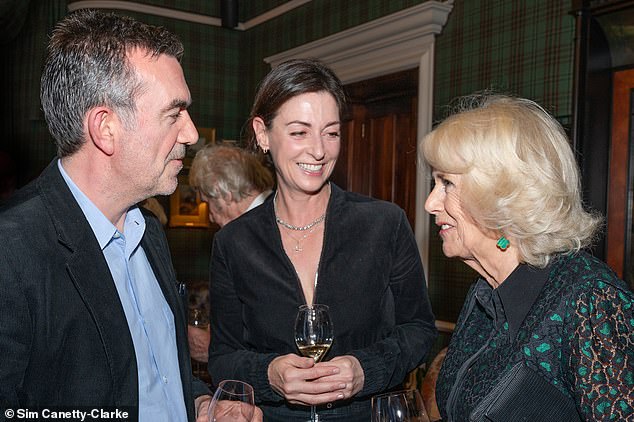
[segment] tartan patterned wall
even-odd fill
[[[124,11],[113,11],[120,14],[126,14],[146,23],[162,26],[177,34],[184,44],[185,52],[181,62],[193,101],[189,111],[195,124],[200,127],[215,127],[217,139],[234,139],[245,118],[240,105],[246,101],[239,96],[239,87],[245,82],[239,77],[245,75],[241,60],[240,37],[244,34],[239,31],[156,16]],[[156,5],[168,2],[155,0]]]
[[[570,122],[572,110],[572,87],[574,52],[574,17],[567,12],[571,9],[571,0],[548,0],[514,1],[505,0],[463,1],[457,0],[442,34],[437,38],[436,49],[435,99],[434,106],[437,117],[442,117],[443,109],[453,98],[479,90],[492,88],[534,99],[544,106],[565,125]]]
[[[542,103],[566,125],[570,122],[572,93],[574,19],[568,13],[572,0],[455,0],[447,25],[437,39],[434,96],[434,117],[441,120],[452,98],[488,88],[494,88],[529,97]],[[190,110],[195,123],[202,127],[216,127],[218,138],[239,139],[257,84],[269,69],[263,58],[418,4],[425,0],[314,0],[279,17],[244,32],[122,11],[146,22],[165,26],[179,35],[185,44],[183,67],[194,101]],[[53,24],[66,14],[66,0],[30,1],[27,20],[19,36],[1,45],[7,59],[0,66],[4,94],[0,149],[11,152],[20,167],[19,184],[23,184],[37,175],[56,153],[39,111],[39,77],[47,36]],[[455,321],[468,286],[475,276],[464,264],[443,258],[437,235],[432,237],[430,271],[430,292],[434,309],[439,319]],[[207,272],[209,235],[204,232],[172,229],[168,234],[176,267],[193,279],[206,278]],[[143,0],[144,3],[220,17],[219,1],[182,0]],[[240,21],[243,22],[282,4],[285,0],[249,0],[240,2]],[[193,253],[203,255],[206,259],[192,258]]]
[[[6,34],[0,42],[4,59],[0,61],[0,85],[4,98],[0,103],[1,110],[2,134],[0,138],[0,150],[10,154],[18,169],[17,180],[18,186],[22,186],[38,175],[56,153],[52,140],[48,132],[40,107],[39,97],[40,77],[49,32],[53,25],[66,14],[66,0],[48,0],[44,2],[25,2],[19,16],[13,17],[24,22],[21,26],[17,26],[14,33]]]

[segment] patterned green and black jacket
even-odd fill
[[[573,403],[581,420],[594,421],[634,421],[634,294],[604,263],[584,252],[557,257],[546,269],[537,269],[522,264],[494,291],[482,277],[471,288],[459,317],[437,384],[436,395],[443,421],[472,421],[473,411],[509,371],[518,363],[522,363],[555,387],[565,400]]]

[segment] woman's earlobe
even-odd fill
[[[256,139],[257,144],[262,150],[266,154],[269,150],[269,143],[267,129],[265,124],[263,120],[259,117],[255,117],[252,122],[252,126]]]

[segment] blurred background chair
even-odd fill
[[[420,391],[431,422],[442,420],[441,419],[435,396],[437,378],[447,351],[447,346],[439,351],[428,367],[420,387]]]

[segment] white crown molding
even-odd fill
[[[263,59],[273,67],[291,58],[318,58],[333,69],[341,80],[346,84],[408,69],[419,67],[417,122],[417,136],[419,140],[432,129],[434,74],[434,52],[435,36],[441,32],[453,7],[454,0],[439,1],[431,0],[421,4],[309,43],[268,57]],[[428,282],[430,219],[424,209],[424,202],[430,191],[428,172],[421,160],[417,160],[415,224],[414,231]]]
[[[422,53],[434,40],[434,36],[440,33],[453,6],[453,0],[441,1],[432,0],[321,39],[268,57],[263,59],[273,67],[291,58],[318,58],[331,67],[344,83],[348,83],[402,70],[417,67]]]
[[[165,17],[201,24],[215,26],[221,26],[221,19],[209,16],[172,9],[155,6],[128,1],[116,0],[83,0],[67,4],[69,12],[81,9],[103,9],[124,10]]]
[[[89,8],[96,9],[102,9],[125,10],[175,19],[206,25],[219,27],[223,25],[220,18],[151,5],[121,0],[80,0],[68,4],[68,9],[70,13],[76,10]],[[244,31],[252,28],[286,13],[313,0],[291,0],[254,18],[244,23],[239,23],[235,29]]]

